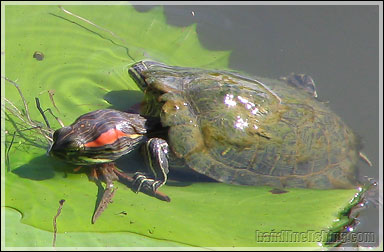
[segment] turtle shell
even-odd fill
[[[162,126],[169,127],[168,136],[168,143],[175,159],[181,159],[187,167],[221,182],[246,185],[266,185],[278,187],[349,188],[356,186],[356,166],[359,151],[357,138],[347,125],[323,103],[318,101],[305,91],[289,85],[282,81],[262,78],[254,79],[231,72],[167,66],[163,64],[152,62],[140,62],[130,68],[130,74],[145,92],[143,114],[160,117]]]

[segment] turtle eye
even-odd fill
[[[53,136],[53,141],[56,142],[60,140],[68,135],[72,129],[71,127],[67,126],[68,127],[64,127],[56,130],[53,135],[52,138]]]

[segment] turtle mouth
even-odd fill
[[[148,87],[148,83],[145,80],[145,72],[154,66],[163,66],[163,64],[157,62],[151,61],[141,61],[133,65],[129,68],[128,72],[131,77],[135,82],[141,89],[143,91]]]
[[[131,77],[140,88],[142,91],[146,89],[148,86],[148,85],[145,80],[145,78],[143,74],[144,71],[148,70],[146,64],[142,61],[135,64],[129,68],[128,72]]]

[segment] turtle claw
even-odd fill
[[[136,193],[140,192],[143,189],[141,188],[145,188],[146,191],[151,190],[156,193],[157,189],[164,184],[164,182],[159,180],[155,180],[147,177],[144,173],[136,172],[134,176],[133,177],[134,180],[132,184],[132,188],[135,192]],[[134,185],[139,184],[136,186]]]
[[[140,191],[148,195],[156,198],[163,201],[169,202],[172,200],[167,195],[157,190],[163,183],[160,183],[163,181],[159,181],[160,185],[156,186],[156,190],[152,189],[154,188],[147,185],[150,183],[143,183],[139,184],[139,188],[135,188],[135,184],[140,181],[139,180],[139,175],[146,177],[145,174],[139,172],[135,172],[134,177],[132,177],[122,172],[117,169],[115,169],[115,173],[119,176],[119,180],[121,183],[123,179],[124,180],[129,183],[129,186],[132,190],[133,191],[137,193]]]
[[[134,180],[132,184],[132,189],[136,194],[139,193],[143,184],[147,178],[145,174],[138,172],[136,172],[133,177]],[[135,185],[138,184],[137,186]]]

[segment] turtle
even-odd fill
[[[113,181],[119,180],[124,183],[134,183],[137,181],[115,167],[114,161],[120,157],[126,155],[143,142],[146,138],[147,129],[151,127],[151,121],[137,114],[110,109],[101,109],[84,114],[78,117],[71,125],[55,130],[52,137],[53,142],[48,152],[51,156],[65,161],[71,164],[79,165],[88,167],[90,172],[89,177],[99,185],[100,180],[105,181],[106,187],[98,203],[92,218],[93,225],[112,200],[116,191]],[[166,195],[156,190],[152,190],[154,183],[147,182],[138,189],[148,194],[161,200],[169,202],[170,198]]]
[[[149,173],[137,173],[134,180],[139,184],[151,184],[154,191],[166,182],[167,175],[170,170],[183,171],[190,171],[207,176],[219,182],[241,185],[268,186],[279,188],[291,187],[320,189],[353,188],[358,184],[356,172],[361,145],[358,137],[325,103],[318,100],[313,80],[309,76],[292,74],[286,78],[278,80],[248,76],[234,71],[214,70],[175,66],[171,66],[158,62],[146,60],[133,64],[128,70],[131,77],[144,94],[140,115],[159,118],[162,127],[168,130],[165,137],[154,137],[147,140],[144,146],[150,169]]]
[[[70,164],[90,167],[90,178],[98,181],[100,176],[107,184],[107,190],[113,187],[112,181],[117,180],[123,180],[136,183],[137,179],[133,179],[124,172],[117,169],[114,162],[119,158],[127,154],[147,140],[147,134],[149,130],[157,127],[158,123],[156,119],[146,118],[134,113],[129,113],[112,109],[102,109],[89,112],[80,116],[70,125],[55,130],[52,137],[53,141],[48,152],[50,156],[63,160]],[[160,183],[153,180],[153,183],[149,183],[149,178],[143,187],[137,188],[145,192],[162,200],[167,201],[171,201],[167,195],[152,189],[155,185]],[[107,197],[110,192],[106,190]],[[161,180],[166,181],[166,177]],[[135,176],[139,176],[138,172]]]

